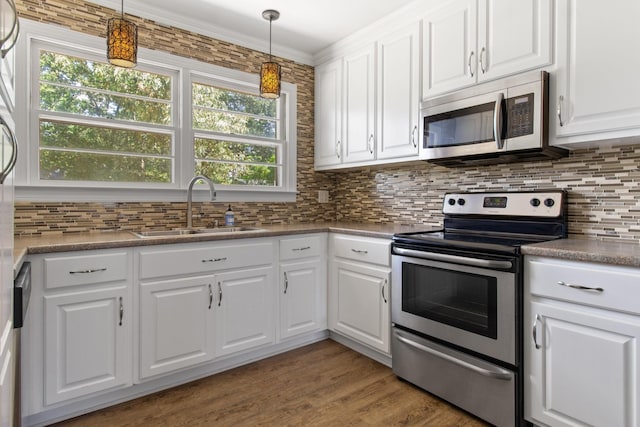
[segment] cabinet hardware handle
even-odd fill
[[[371,134],[367,142],[367,147],[371,154],[373,154],[373,147],[371,143],[375,135]]]
[[[563,127],[564,124],[562,118],[562,106],[564,99],[563,95],[560,95],[558,100],[557,113],[558,118],[560,127]]]
[[[217,262],[226,261],[227,259],[227,257],[222,257],[222,258],[204,259],[200,261],[204,263],[209,262]]]
[[[11,157],[5,169],[0,172],[0,184],[4,183],[4,181],[9,175],[16,165],[18,153],[18,146],[16,138],[13,132],[2,118],[0,118],[0,126],[2,126],[7,133],[12,147]]]
[[[415,135],[417,130],[417,125],[415,125],[411,133],[411,140],[414,148],[418,147],[415,139]]]
[[[0,46],[1,48],[0,53],[0,57],[4,58],[8,52],[12,49],[17,41],[19,32],[19,21],[18,17],[17,8],[14,1],[8,1],[9,5],[13,10],[14,17],[14,21],[12,29],[4,39],[0,40]],[[4,45],[12,36],[13,38],[10,45],[5,47]]]
[[[221,306],[222,298],[223,294],[222,293],[221,283],[219,281],[218,284],[218,293],[219,297],[218,306],[219,307]]]
[[[284,272],[284,281],[285,285],[284,290],[284,294],[286,294],[288,289],[288,281],[287,272]]]
[[[366,250],[359,250],[351,248],[352,252],[360,254],[366,254],[369,252]]]
[[[504,95],[502,92],[498,94],[494,109],[494,124],[493,122],[494,129],[494,133],[496,145],[499,150],[503,149],[504,145],[504,141],[502,139],[502,124],[503,120],[502,115],[502,104],[504,100]]]
[[[70,271],[69,274],[85,274],[99,272],[105,271],[108,269],[106,268],[100,268],[96,269],[90,269],[84,270]]]
[[[536,349],[540,349],[542,347],[538,344],[537,339],[537,323],[542,320],[541,319],[540,315],[538,314],[537,313],[533,323],[532,330],[533,341]]]
[[[124,314],[123,299],[122,297],[119,297],[119,326],[122,326],[123,318]]]
[[[387,280],[386,278],[382,287],[381,293],[385,304],[387,303],[387,300],[385,296],[385,288],[387,284]]]
[[[486,71],[484,67],[483,60],[484,54],[486,49],[484,48],[486,47],[482,47],[479,57],[480,66],[481,68],[482,74],[485,74]]]
[[[583,290],[588,291],[597,292],[599,293],[604,292],[604,289],[600,287],[590,287],[579,285],[570,284],[563,281],[558,281],[557,284],[563,286],[569,287],[575,289]]]
[[[306,247],[294,248],[293,247],[292,251],[302,251],[307,250],[312,248],[309,246],[304,246]]]
[[[470,77],[474,77],[474,74],[471,67],[471,62],[474,55],[474,51],[471,51],[469,56],[468,63],[468,68],[470,75]]]
[[[208,309],[210,310],[212,306],[213,298],[213,293],[212,286],[209,282],[208,286],[209,294],[209,302]]]
[[[339,160],[341,158],[340,151],[340,147],[341,143],[339,139],[336,143],[335,150],[336,155]]]

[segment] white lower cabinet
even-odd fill
[[[222,273],[216,276],[217,289],[216,312],[216,356],[224,356],[259,346],[275,343],[274,317],[275,313],[273,267],[268,267]]]
[[[390,258],[390,241],[379,239],[361,238],[350,236],[332,235],[330,247],[331,256],[329,282],[329,328],[356,341],[386,354],[390,354],[390,306],[389,299],[391,274],[389,266]]]
[[[140,377],[145,378],[169,372],[213,359],[214,355],[214,324],[213,297],[215,278],[211,275],[140,283]]]
[[[640,293],[640,269],[527,257],[525,268],[525,327],[530,329],[525,334],[525,417],[536,424],[554,426],[637,426],[640,422],[640,357],[640,308],[637,304]]]
[[[132,384],[131,341],[132,310],[130,292],[126,283],[122,285],[103,289],[44,296],[45,322],[45,336],[44,359],[45,366],[44,391],[46,405],[122,386]]]

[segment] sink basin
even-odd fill
[[[166,237],[201,234],[222,234],[229,233],[252,232],[264,231],[264,229],[249,227],[238,226],[236,227],[222,227],[198,229],[183,229],[165,230],[143,231],[138,232],[134,231],[130,231],[134,236],[141,238]]]

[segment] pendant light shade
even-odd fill
[[[277,63],[272,61],[271,48],[271,27],[272,21],[277,20],[280,15],[278,11],[274,10],[265,10],[262,14],[263,18],[269,21],[269,61],[262,63],[260,75],[260,96],[269,99],[274,99],[279,98],[281,86],[281,66]]]
[[[137,26],[132,22],[124,19],[123,4],[122,0],[122,9],[120,18],[112,18],[108,20],[107,31],[107,58],[110,63],[114,65],[126,68],[131,68],[136,66],[137,62],[137,50],[138,46],[137,33]]]

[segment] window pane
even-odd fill
[[[40,57],[40,106],[43,110],[70,113],[93,117],[109,118],[159,124],[171,124],[171,77],[137,70],[125,69],[106,64],[50,52],[42,51]]]
[[[77,124],[40,120],[40,146],[72,149],[146,154],[172,156],[172,135],[125,129],[118,129]]]
[[[172,182],[172,159],[128,156],[116,154],[102,154],[40,149],[40,180],[68,180],[114,182],[143,182],[166,183]]]
[[[277,149],[271,146],[265,146],[254,144],[233,142],[218,140],[213,140],[202,138],[195,138],[195,155],[196,159],[222,160],[257,163],[276,163]]]
[[[203,174],[214,180],[212,182],[227,185],[242,185],[265,186],[270,186],[274,187],[278,185],[277,179],[279,167],[274,166],[252,165],[200,161],[196,161],[195,166],[195,170],[196,174]]]
[[[205,107],[225,111],[237,112],[266,117],[276,118],[277,108],[277,100],[266,99],[256,95],[233,91],[202,84],[193,84],[193,104],[197,107]]]
[[[40,77],[41,81],[64,84],[69,86],[99,89],[163,100],[171,100],[171,77],[133,69],[127,69],[113,66],[108,64],[46,51],[42,51],[40,55]]]
[[[202,109],[198,108],[194,108],[193,113],[193,125],[194,129],[210,130],[229,134],[244,135],[248,135],[269,138],[276,138],[276,120],[260,119],[249,116]]]

